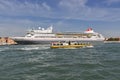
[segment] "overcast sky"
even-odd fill
[[[48,26],[53,25],[54,31],[58,32],[62,31],[62,32],[66,31],[81,32],[85,30],[89,27],[93,28],[96,31],[102,34],[106,37],[112,37],[110,36],[116,37],[120,37],[120,0],[0,0],[0,36],[24,36],[27,29],[41,27],[47,28]]]

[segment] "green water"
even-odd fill
[[[72,49],[51,49],[50,50],[49,45],[20,45],[4,46],[0,46],[0,80],[120,80],[120,45],[119,43],[118,43],[113,44],[111,43],[109,44],[98,45],[93,48]]]

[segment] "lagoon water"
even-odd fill
[[[50,50],[49,45],[18,45],[4,46],[0,46],[0,80],[120,80],[120,43],[111,43],[107,44],[97,45],[93,48],[89,48],[75,49],[51,49]]]

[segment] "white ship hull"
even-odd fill
[[[50,44],[51,42],[60,41],[76,41],[89,42],[103,42],[104,39],[98,39],[94,38],[96,39],[86,38],[33,38],[19,37],[12,37],[12,39],[13,39],[19,44]]]

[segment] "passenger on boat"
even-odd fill
[[[69,40],[68,44],[71,45],[71,42]]]

